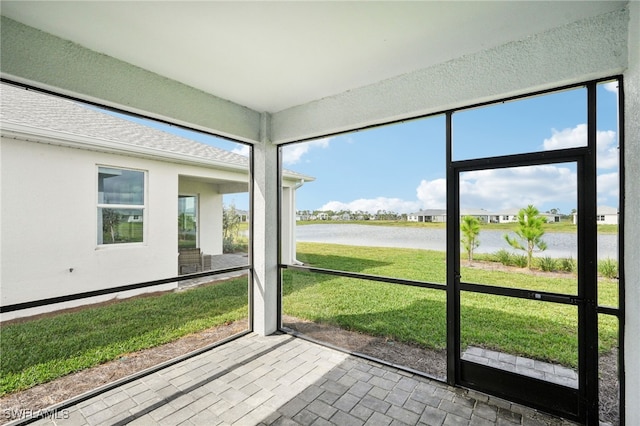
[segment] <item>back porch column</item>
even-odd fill
[[[253,147],[254,158],[253,177],[254,181],[253,196],[254,215],[253,220],[253,262],[254,268],[253,287],[253,321],[254,331],[261,335],[269,335],[277,330],[279,321],[277,317],[277,277],[278,271],[277,196],[278,192],[277,177],[277,159],[278,151],[277,146],[271,143],[270,134],[270,124],[271,116],[265,112],[261,114],[260,142]]]

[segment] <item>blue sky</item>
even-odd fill
[[[343,210],[375,212],[381,210],[409,213],[422,209],[444,208],[446,199],[445,162],[445,116],[434,116],[282,147],[285,168],[314,177],[314,181],[305,183],[297,192],[297,209],[302,210]],[[539,151],[586,145],[586,88],[578,89],[458,112],[453,115],[453,150],[454,160]],[[520,208],[532,203],[542,211],[556,208],[566,214],[576,207],[576,174],[574,163],[461,174],[461,208],[481,208],[492,211]],[[617,82],[598,86],[598,204],[617,207],[618,185]],[[249,146],[155,122],[154,127],[185,137],[245,155],[249,152]],[[226,204],[233,202],[240,209],[248,209],[248,196],[232,195],[225,199]]]
[[[313,176],[317,180],[308,183],[298,190],[297,207],[303,210],[327,209],[376,212],[384,209],[406,214],[422,209],[445,207],[446,193],[445,168],[445,121],[443,115],[284,147],[285,167]],[[564,92],[458,112],[453,117],[453,149],[454,160],[539,151],[586,145],[586,89],[578,89]],[[556,207],[566,214],[576,207],[576,172],[574,163],[461,174],[461,207],[466,208],[481,208],[492,211],[520,208],[533,203],[543,212]],[[617,92],[614,84],[598,86],[598,204],[617,207],[617,169]]]

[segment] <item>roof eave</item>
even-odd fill
[[[64,132],[48,130],[26,125],[13,123],[2,123],[0,134],[5,137],[78,149],[93,150],[100,152],[132,156],[149,159],[162,160],[183,164],[212,167],[233,171],[247,172],[248,165],[242,165],[213,160],[200,157],[166,151],[98,138],[93,138]]]

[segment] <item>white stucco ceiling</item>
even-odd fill
[[[17,21],[258,111],[275,112],[330,96],[518,39],[567,23],[620,8],[625,2],[599,1],[538,2],[534,1],[486,2],[364,2],[247,2],[198,2],[1,1],[1,14]]]

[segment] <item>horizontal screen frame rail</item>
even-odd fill
[[[389,277],[367,274],[356,273],[352,272],[320,268],[297,265],[280,264],[281,269],[290,269],[300,271],[351,278],[387,283],[392,284],[412,286],[416,287],[440,290],[446,290],[447,288],[446,284],[440,284],[428,282]]]
[[[585,303],[586,300],[575,295],[568,295],[564,294],[538,291],[516,288],[512,288],[488,285],[460,282],[459,287],[460,291],[464,291],[478,293],[496,295],[545,302],[549,302],[576,306]]]

